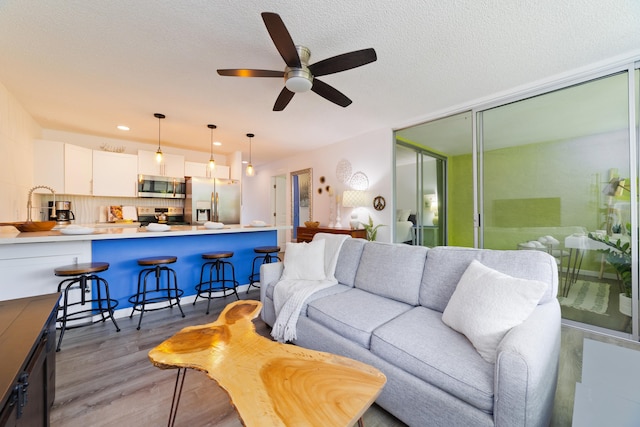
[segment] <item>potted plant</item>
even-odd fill
[[[600,242],[608,246],[606,249],[599,249],[598,251],[604,253],[606,261],[612,265],[622,283],[623,292],[620,295],[620,303],[619,308],[622,313],[631,316],[632,275],[631,268],[631,247],[630,242],[624,242],[619,238],[614,241],[607,235],[603,236],[593,233],[589,233],[588,237],[593,240]]]
[[[371,216],[369,216],[369,220],[368,223],[361,223],[366,232],[366,239],[370,241],[375,241],[377,236],[377,231],[379,227],[383,226],[383,224],[381,224],[374,226]]]

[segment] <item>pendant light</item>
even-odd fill
[[[213,133],[217,126],[213,124],[208,124],[207,127],[211,130],[210,149],[209,170],[212,171],[215,169],[215,161],[213,155]]]
[[[160,134],[160,126],[161,120],[165,118],[165,115],[160,113],[155,113],[154,115],[158,120],[158,148],[156,152],[156,162],[161,163],[163,158],[163,154],[161,149]]]
[[[251,160],[252,160],[251,153],[252,153],[251,148],[251,140],[255,135],[252,133],[247,133],[246,135],[249,139],[250,151],[250,155],[249,162],[246,167],[246,176],[250,177],[254,176],[254,168],[253,168]]]

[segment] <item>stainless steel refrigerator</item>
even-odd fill
[[[225,224],[240,224],[241,204],[241,186],[238,181],[209,178],[186,177],[185,220],[192,224],[202,224],[208,221],[221,222]]]

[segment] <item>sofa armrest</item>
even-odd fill
[[[282,262],[278,262],[274,263],[266,263],[261,265],[260,270],[260,300],[264,303],[266,295],[267,289],[279,281],[283,271],[284,265]]]
[[[494,421],[496,427],[520,425],[533,426],[547,426],[551,418],[557,380],[560,348],[561,318],[559,302],[555,299],[548,303],[537,306],[531,316],[520,325],[509,331],[498,346],[494,378]]]

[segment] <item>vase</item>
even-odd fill
[[[621,313],[626,315],[630,317],[632,316],[632,311],[631,304],[632,300],[631,298],[626,296],[624,293],[620,293],[619,296],[619,310]]]

